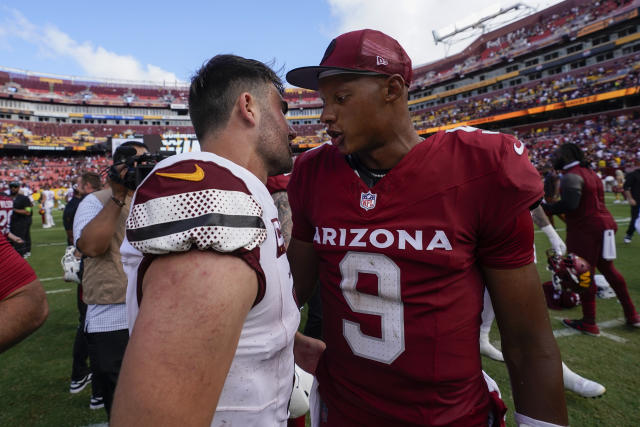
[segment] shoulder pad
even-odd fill
[[[263,209],[249,190],[245,182],[229,169],[209,160],[187,159],[154,169],[137,190],[126,226],[127,237],[131,245],[144,254],[160,254],[186,251],[193,248],[223,252],[232,252],[238,250],[251,250],[266,240],[266,228],[262,218]]]

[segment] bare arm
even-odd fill
[[[318,276],[318,261],[316,253],[312,243],[302,241],[292,237],[288,249],[287,254],[293,278],[297,301],[299,306],[304,305],[312,295],[316,285]]]
[[[292,221],[292,217],[291,210],[288,199],[287,191],[279,191],[272,194],[273,199],[278,211],[278,216],[281,227],[282,234],[285,241],[285,245],[288,246],[291,238]]]
[[[85,255],[91,257],[102,255],[108,250],[111,239],[116,230],[119,216],[122,209],[117,203],[110,199],[99,212],[83,229],[81,234],[76,243],[77,249]],[[120,201],[124,202],[128,190],[123,186],[112,181],[111,185],[113,197]]]
[[[0,353],[14,345],[25,338],[41,326],[48,316],[48,306],[44,290],[38,279],[37,279],[16,290],[0,302]]]
[[[530,212],[534,223],[537,227],[541,229],[546,226],[551,224],[541,205],[540,205]]]
[[[25,243],[24,242],[24,240],[14,234],[10,232],[6,235],[7,239],[19,244]]]
[[[143,285],[144,295],[125,355],[114,400],[111,422],[113,426],[210,425],[223,385],[236,350],[243,323],[256,297],[258,287],[256,273],[242,260],[236,257],[217,253],[193,250],[186,253],[167,255],[154,260],[145,275]]]
[[[520,268],[509,270],[501,270],[484,268],[484,275],[491,298],[500,330],[503,353],[509,371],[514,401],[517,412],[535,419],[561,425],[568,425],[568,419],[563,388],[563,380],[560,354],[550,326],[548,314],[537,271],[533,263]]]
[[[623,190],[626,199],[629,203],[630,206],[636,206],[637,202],[632,196],[630,191],[625,189],[624,192]]]
[[[32,214],[31,208],[27,209],[20,209],[14,208],[13,211],[15,213],[31,216]]]

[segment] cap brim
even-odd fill
[[[286,74],[286,78],[287,82],[295,86],[311,90],[318,90],[319,73],[326,70],[336,69],[334,67],[312,66],[302,67],[293,69]]]
[[[360,70],[337,67],[313,66],[308,67],[302,67],[291,70],[286,75],[286,80],[291,84],[303,88],[317,91],[319,87],[320,74],[326,71],[332,71],[331,75],[344,74],[352,74],[366,76],[370,76],[385,75],[367,70]]]

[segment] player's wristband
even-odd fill
[[[531,418],[525,415],[520,414],[516,411],[514,416],[516,423],[517,427],[569,427],[567,426],[563,426]]]
[[[117,199],[115,196],[111,196],[111,200],[117,205],[121,208],[125,205],[125,202]]]

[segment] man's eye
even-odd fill
[[[342,104],[344,103],[346,99],[346,95],[339,95],[341,96],[336,96],[336,102],[340,104]]]

